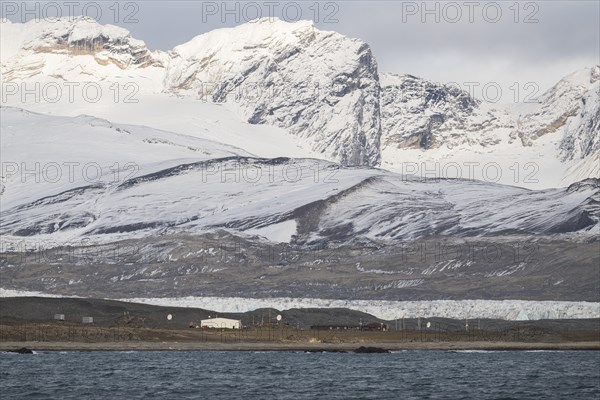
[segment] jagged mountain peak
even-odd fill
[[[569,84],[573,86],[581,86],[587,88],[591,85],[600,80],[600,65],[596,65],[589,67],[585,67],[569,74],[562,78],[555,86],[557,86],[565,84]]]
[[[595,66],[582,68],[567,75],[561,79],[536,99],[538,104],[540,104],[547,109],[552,108],[560,108],[565,109],[577,102],[588,91],[594,87],[594,84],[600,80],[600,66]],[[532,112],[527,107],[523,107],[525,112]]]
[[[211,50],[218,49],[237,51],[252,49],[258,51],[262,48],[268,51],[269,48],[301,44],[315,39],[317,35],[326,33],[316,29],[311,21],[300,21],[293,23],[282,21],[278,19],[262,18],[234,27],[218,29],[204,33],[193,38],[189,41],[175,47],[172,52],[183,57],[193,57],[199,54],[203,55]],[[327,34],[334,34],[334,32],[327,32]]]

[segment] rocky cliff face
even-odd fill
[[[562,132],[563,136],[563,142],[561,146],[565,159],[572,159],[577,156],[585,157],[598,149],[597,139],[598,129],[598,115],[600,111],[598,100],[599,93],[600,65],[574,72],[561,80],[537,99],[535,103],[515,108],[516,129],[511,133],[511,137],[519,139],[524,146],[531,146],[535,140],[549,133]]]
[[[143,41],[132,38],[129,32],[125,29],[109,25],[101,25],[86,16],[67,19],[60,19],[53,22],[42,22],[34,21],[24,24],[13,24],[5,21],[1,24],[3,33],[9,36],[13,35],[21,39],[18,51],[22,55],[15,60],[38,54],[46,55],[51,54],[73,56],[88,55],[94,57],[95,61],[102,65],[113,64],[122,69],[133,67],[145,67],[153,65],[161,66],[161,62],[150,52]],[[3,69],[8,69],[6,78],[8,81],[21,66],[19,62],[8,63]],[[52,67],[47,60],[43,64]]]
[[[352,165],[377,165],[380,161],[379,143],[381,131],[380,123],[379,88],[377,65],[368,45],[360,40],[350,39],[334,32],[318,31],[310,22],[288,23],[263,19],[231,29],[222,29],[204,34],[174,49],[166,81],[168,90],[181,94],[195,96],[217,102],[228,102],[237,105],[250,123],[257,124],[266,123],[286,128],[292,133],[306,139],[314,150],[343,164]]]
[[[580,70],[565,77],[539,97],[528,103],[504,105],[486,104],[470,97],[468,93],[448,85],[437,84],[409,75],[381,74],[382,94],[382,147],[384,164],[391,165],[395,162],[413,162],[408,151],[420,150],[418,154],[421,161],[433,162],[453,156],[454,149],[460,147],[463,152],[498,152],[495,159],[514,157],[505,163],[504,168],[508,172],[516,160],[522,163],[534,161],[538,168],[542,168],[536,157],[559,160],[562,164],[547,168],[560,177],[557,181],[562,187],[586,178],[600,176],[600,65]],[[539,149],[538,156],[533,149]]]
[[[560,146],[564,159],[569,160],[576,158],[584,158],[596,155],[596,159],[600,150],[600,66],[596,66],[588,70],[581,71],[584,79],[581,86],[571,89],[579,91],[584,90],[583,94],[579,98],[575,97],[573,104],[574,111],[572,111],[573,117],[565,125],[564,136]],[[588,82],[586,78],[590,78]]]
[[[381,82],[382,90],[382,120],[383,146],[410,147],[426,149],[439,146],[442,139],[441,132],[446,131],[467,129],[469,117],[480,104],[465,92],[455,87],[435,83],[410,75],[382,74]]]

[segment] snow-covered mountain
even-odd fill
[[[12,23],[7,20],[0,21],[1,41],[2,51],[0,55],[2,82],[39,82],[43,84],[51,82],[67,82],[71,83],[104,82],[109,86],[119,82],[136,82],[143,81],[142,89],[153,92],[161,91],[165,65],[169,58],[162,52],[150,52],[143,41],[132,38],[126,29],[110,25],[102,25],[89,18],[79,17],[77,18],[63,18],[51,21],[39,21],[33,20],[27,23]]]
[[[57,23],[33,21],[23,24],[2,23],[2,73],[4,81],[27,80],[33,81],[54,79],[75,82],[136,83],[142,93],[163,92],[205,101],[226,102],[238,108],[245,120],[252,124],[269,124],[285,128],[291,133],[302,138],[310,149],[326,158],[350,165],[375,165],[380,162],[379,143],[380,130],[379,109],[379,88],[376,64],[368,45],[359,40],[347,38],[334,32],[319,31],[306,21],[292,24],[264,19],[232,29],[221,29],[199,36],[167,53],[148,51],[143,42],[132,38],[128,32],[121,28],[100,25],[90,18],[61,19]],[[9,51],[3,51],[6,43]]]
[[[155,127],[215,140],[246,149],[259,156],[310,156],[350,165],[380,166],[399,173],[430,174],[445,177],[468,177],[468,163],[497,163],[502,173],[498,179],[488,179],[486,172],[476,168],[474,177],[478,179],[533,188],[565,187],[581,179],[600,176],[598,139],[600,66],[584,69],[567,76],[532,103],[505,105],[485,103],[454,86],[434,83],[411,75],[379,74],[374,56],[366,43],[332,32],[320,31],[307,21],[294,23],[265,19],[200,35],[168,52],[149,51],[143,42],[134,38],[124,29],[108,25],[103,26],[88,18],[71,18],[50,22],[2,23],[1,81],[29,85],[39,82],[94,82],[104,87],[104,96],[97,102],[53,100],[47,101],[18,93],[5,96],[4,104],[63,115],[87,114],[123,123],[149,124],[130,111],[133,105],[113,101],[115,84],[120,85],[122,97],[131,94],[140,103],[153,107],[176,101],[174,95],[203,115],[208,103],[225,105],[240,123],[271,125],[280,129],[270,131],[269,140],[257,139],[273,150],[261,151],[261,146],[249,144],[254,139],[231,134],[229,129],[209,137],[189,113],[183,112],[167,121],[157,118]]]
[[[382,152],[383,166],[404,173],[405,163],[416,162],[423,163],[422,174],[437,168],[437,176],[457,177],[455,165],[460,165],[459,172],[465,177],[467,163],[497,163],[507,179],[501,182],[533,187],[565,186],[586,178],[600,176],[600,81],[600,65],[570,74],[532,102],[506,105],[488,104],[473,98],[466,92],[452,85],[440,85],[409,75],[382,74]],[[520,168],[533,179],[519,179],[515,171]],[[446,176],[443,172],[448,165],[451,171]],[[477,179],[486,179],[481,173]]]
[[[7,62],[5,79],[10,80],[21,76],[25,77],[33,74],[42,72],[41,68],[50,55],[92,56],[97,63],[104,66],[112,64],[123,70],[133,67],[146,67],[161,64],[148,49],[143,41],[132,38],[130,34],[126,29],[110,25],[102,25],[89,18],[64,18],[50,22],[34,21],[24,24],[13,24],[6,20],[2,20],[2,63]],[[30,70],[23,70],[22,65],[13,64],[16,55],[20,55],[23,59],[18,61],[33,63]]]
[[[10,287],[66,294],[129,297],[167,296],[298,297],[381,300],[488,299],[598,301],[597,234],[600,227],[599,66],[569,75],[531,104],[504,106],[487,104],[450,85],[438,84],[410,75],[380,74],[368,44],[317,28],[306,22],[258,21],[201,35],[169,52],[152,51],[122,28],[103,26],[83,17],[54,22],[0,23],[2,99],[1,115],[0,272]],[[442,243],[500,249],[511,257],[466,258],[444,254],[443,259],[423,260],[418,253],[405,254],[405,242],[427,250]],[[522,245],[541,249],[541,259],[521,259]],[[273,246],[281,244],[300,252],[318,251],[307,260]],[[81,89],[92,82],[101,95],[94,98]],[[136,250],[116,260],[107,255],[132,247]],[[216,256],[216,248],[232,245],[237,250]],[[47,251],[60,254],[49,261]]]
[[[383,241],[441,236],[463,237],[514,234],[594,233],[600,225],[599,182],[592,179],[567,188],[536,191],[475,181],[455,180],[423,180],[372,168],[344,168],[330,162],[313,159],[257,158],[243,150],[213,142],[139,126],[122,125],[91,117],[52,117],[13,108],[2,108],[2,155],[4,171],[1,205],[2,234],[7,236],[48,238],[56,241],[114,234],[150,236],[166,232],[200,233],[216,229],[229,229],[236,233],[264,234],[282,230],[289,233],[284,241],[306,244],[323,242],[344,243],[361,239]],[[491,210],[488,199],[494,199],[495,207]]]
[[[520,139],[523,145],[530,146],[540,137],[559,131],[563,133],[560,148],[564,159],[585,158],[600,150],[600,102],[600,66],[594,66],[571,74],[562,79],[558,83],[543,94],[536,102],[517,109],[520,113],[512,136]]]
[[[563,152],[563,159],[586,158],[600,148],[598,119],[600,115],[599,100],[600,65],[578,71],[564,78],[538,98],[531,102],[506,106],[489,107],[453,85],[437,84],[409,75],[382,74],[381,79],[383,98],[383,146],[394,146],[402,148],[419,147],[425,149],[458,146],[466,142],[486,146],[492,146],[506,140],[512,142],[518,139],[523,146],[533,146],[536,140],[545,135],[560,131],[563,135],[560,147]]]
[[[313,158],[260,158],[233,146],[143,126],[120,124],[90,116],[60,117],[8,107],[1,107],[2,193],[0,197],[0,274],[3,286],[67,295],[106,297],[168,297],[203,296],[260,298],[295,297],[369,301],[371,305],[382,300],[488,299],[598,301],[598,232],[600,225],[600,180],[591,178],[560,189],[533,190],[472,180],[450,179],[426,180],[369,167],[349,167]]]
[[[289,129],[293,133],[306,139],[312,149],[343,164],[354,165],[376,165],[380,162],[379,145],[380,130],[379,109],[379,87],[376,63],[368,45],[360,40],[350,39],[334,32],[319,31],[308,21],[292,24],[266,18],[234,28],[216,30],[197,37],[173,50],[166,80],[166,90],[194,97],[207,98],[215,102],[232,102],[239,106],[251,124],[267,123]]]

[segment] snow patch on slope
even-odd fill
[[[290,220],[270,225],[266,227],[251,229],[244,232],[253,235],[258,235],[266,238],[273,242],[284,243],[289,243],[291,240],[293,235],[295,235],[297,230],[297,224],[295,220]]]
[[[60,298],[67,296],[51,294],[37,291],[20,290],[0,288],[0,298],[15,297],[37,297]],[[77,296],[68,296],[71,297],[79,297]]]

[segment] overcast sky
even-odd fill
[[[362,39],[370,44],[378,61],[380,72],[409,73],[440,82],[481,82],[499,82],[505,92],[514,81],[522,87],[528,82],[536,82],[542,91],[573,70],[600,63],[600,1],[520,1],[515,8],[515,1],[480,2],[472,1],[440,2],[402,1],[313,1],[281,2],[277,1],[231,2],[226,6],[230,13],[222,6],[223,2],[179,1],[140,1],[135,7],[129,2],[121,2],[117,19],[112,1],[98,2],[102,11],[102,22],[123,26],[132,32],[134,37],[144,40],[151,49],[169,50],[199,34],[218,28],[238,25],[260,14],[264,17],[275,16],[285,20],[310,19],[321,29],[337,31],[348,36]],[[96,6],[86,8],[86,14],[94,17]],[[76,3],[76,14],[83,11],[83,3]],[[31,18],[18,13],[8,19]],[[125,21],[129,13],[137,22]],[[66,15],[68,9],[61,5],[61,12]],[[47,7],[47,16],[54,11]]]

